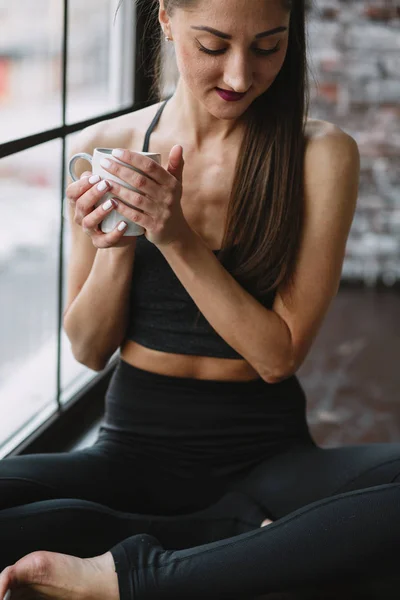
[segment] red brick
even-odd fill
[[[394,18],[396,18],[396,13],[399,13],[400,9],[399,8],[380,6],[367,6],[364,10],[365,15],[372,20],[379,21],[389,21]]]
[[[340,11],[338,8],[330,7],[326,7],[321,9],[319,13],[322,19],[332,20],[337,18],[339,15]]]
[[[338,98],[338,83],[333,83],[325,82],[319,84],[318,88],[318,92],[320,97],[331,102],[337,102]]]

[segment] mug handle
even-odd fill
[[[91,165],[92,167],[92,162],[93,158],[92,155],[85,153],[78,153],[74,155],[73,156],[69,162],[69,173],[71,177],[74,182],[78,180],[79,179],[76,175],[74,170],[75,164],[78,159],[82,158],[88,161]]]

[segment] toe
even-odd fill
[[[261,527],[263,527],[267,525],[272,524],[272,521],[270,519],[266,519],[261,523]]]

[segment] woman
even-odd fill
[[[9,588],[52,597],[140,600],[159,598],[249,598],[265,593],[347,581],[394,572],[399,535],[400,444],[370,445],[325,449],[317,447],[307,428],[304,394],[295,374],[306,356],[339,285],[345,246],[356,205],[360,158],[354,139],[330,123],[306,118],[305,10],[303,1],[253,0],[250,12],[245,0],[155,0],[154,9],[164,35],[174,44],[180,77],[175,94],[165,102],[88,128],[79,135],[72,153],[102,146],[120,150],[114,155],[144,171],[141,176],[112,160],[105,169],[138,188],[141,194],[91,178],[89,172],[67,187],[73,241],[64,324],[77,360],[100,371],[118,347],[122,352],[106,396],[106,411],[99,437],[93,447],[68,453],[12,457],[1,462],[1,524],[2,534],[0,596]],[[98,225],[111,209],[143,226],[144,236],[123,237],[123,228],[104,235]],[[108,188],[118,198],[112,205],[92,209]],[[139,148],[162,154],[162,166],[134,152]]]

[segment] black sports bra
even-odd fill
[[[162,254],[155,245],[148,241],[145,235],[140,235],[137,240],[132,278],[131,294],[130,296],[131,308],[126,337],[146,347],[165,352],[202,356],[237,359],[243,359],[213,328],[202,313],[197,323],[198,307],[179,280]],[[146,133],[143,146],[143,152],[148,152],[150,136],[157,124],[169,98],[159,108]],[[274,291],[261,301],[249,288],[245,288],[267,308],[272,308],[275,295]],[[217,255],[221,250],[212,250]]]

